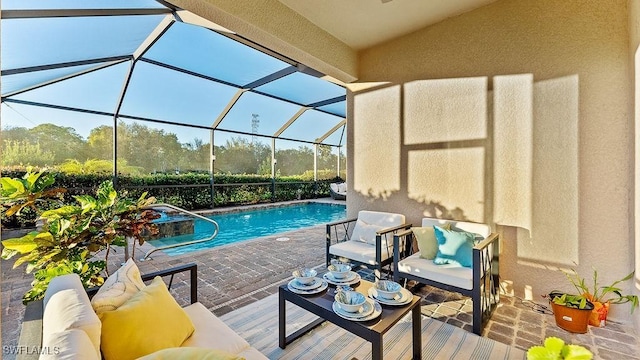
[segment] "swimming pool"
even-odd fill
[[[206,216],[216,221],[220,228],[218,236],[211,241],[163,250],[168,255],[177,255],[265,236],[273,235],[289,231],[318,225],[346,218],[346,209],[345,205],[309,202],[295,205],[272,207],[244,211],[212,214]],[[209,237],[214,232],[214,227],[211,223],[195,218],[194,229],[194,234],[184,235],[148,241],[152,246],[157,247]]]

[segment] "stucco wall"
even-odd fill
[[[635,263],[635,286],[636,294],[640,294],[640,225],[636,219],[640,218],[640,132],[637,130],[640,129],[640,1],[634,0],[628,0],[629,14],[629,23],[630,45],[629,57],[632,64],[632,69],[634,81],[633,87],[634,105],[635,129],[635,171],[633,172],[635,184],[634,198],[634,211],[632,233],[632,237],[635,241],[635,252],[633,252]],[[634,317],[635,321],[636,329],[640,329],[640,317]]]
[[[414,225],[424,216],[448,217],[492,224],[502,236],[501,275],[518,295],[531,294],[535,299],[553,289],[571,289],[561,273],[552,268],[573,266],[588,279],[595,265],[603,282],[618,279],[633,270],[630,209],[633,127],[627,0],[503,0],[359,53],[359,82],[350,88],[348,114],[348,212],[351,217],[361,208],[404,213]],[[627,305],[613,308],[611,318],[629,320]]]

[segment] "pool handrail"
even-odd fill
[[[158,247],[150,250],[146,253],[144,257],[139,260],[144,262],[153,253],[157,251],[162,250],[196,244],[212,240],[217,236],[219,231],[219,227],[218,223],[214,220],[173,205],[164,203],[159,204],[154,204],[144,207],[144,209],[152,209],[156,208],[165,207],[181,212],[205,221],[209,222],[213,224],[215,229],[213,233],[210,237],[202,239],[195,240]]]

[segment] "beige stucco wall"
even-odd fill
[[[571,289],[561,273],[549,268],[575,266],[589,279],[594,265],[603,281],[614,281],[634,269],[629,199],[633,185],[633,124],[627,0],[503,0],[364,51],[359,54],[359,79],[349,94],[348,119],[348,211],[351,216],[361,209],[401,212],[416,225],[424,215],[491,223],[502,235],[501,277],[511,285],[516,294],[532,294],[535,299],[553,289]],[[615,307],[611,313],[613,319],[629,320],[627,305]]]
[[[640,129],[640,1],[634,0],[628,0],[629,16],[629,23],[630,45],[629,57],[632,64],[632,69],[634,81],[633,87],[634,107],[635,129],[635,158],[634,179],[635,183],[634,200],[634,211],[632,233],[632,237],[635,241],[635,252],[633,252],[635,261],[635,287],[636,293],[640,295],[640,226],[637,219],[640,219],[640,132],[637,130]],[[635,317],[636,329],[640,329],[640,317]]]
[[[337,39],[313,24],[277,0],[170,0],[173,4],[229,29],[254,42],[341,81],[350,82],[356,79],[357,71],[357,55],[355,51]]]

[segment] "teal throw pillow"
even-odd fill
[[[448,230],[438,226],[434,226],[434,230],[438,245],[438,250],[435,259],[433,260],[435,264],[439,265],[446,264],[457,263],[464,267],[472,267],[473,255],[472,251],[475,241],[476,235],[472,233],[461,231]]]

